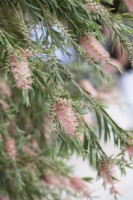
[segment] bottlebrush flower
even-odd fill
[[[57,117],[60,123],[68,135],[74,135],[76,131],[76,129],[78,125],[77,117],[76,116],[69,102],[67,101],[69,100],[63,99],[58,99],[60,100],[56,101],[55,110]]]
[[[38,141],[35,139],[33,139],[32,142],[32,147],[34,150],[38,150],[39,146]]]
[[[97,97],[98,93],[97,91],[88,80],[84,79],[80,81],[80,86],[93,97]]]
[[[45,116],[43,122],[44,122],[43,127],[43,133],[46,140],[46,141],[49,140],[50,136],[50,126],[51,128],[50,124],[50,120],[48,116]]]
[[[126,5],[127,5],[128,10],[131,12],[133,12],[133,0],[124,0]]]
[[[105,49],[99,42],[98,40],[91,35],[87,34],[89,35],[83,37],[82,39],[81,37],[80,43],[81,45],[85,50],[88,56],[93,59],[97,62],[103,63],[108,61],[108,63],[110,59],[110,55],[109,54]]]
[[[9,109],[9,105],[4,101],[1,99],[0,100],[0,105],[1,105],[3,110],[5,111]]]
[[[1,197],[0,195],[0,200],[10,200],[10,199],[6,197]]]
[[[101,4],[97,2],[93,2],[92,0],[87,0],[86,3],[87,1],[86,8],[92,12],[92,13],[97,14],[101,16],[106,18],[107,20],[108,14],[109,16],[108,12],[105,7],[101,5]]]
[[[108,183],[112,184],[113,182],[113,177],[115,177],[115,173],[113,163],[109,160],[105,160],[107,161],[102,161],[99,165],[99,169],[100,175],[101,175],[103,179],[105,184]]]
[[[15,121],[10,121],[7,125],[7,127],[6,127],[8,131],[11,136],[16,136],[17,135],[17,131],[15,127]]]
[[[16,158],[16,149],[15,140],[12,138],[10,137],[6,139],[5,144],[5,149],[9,158],[12,160],[15,160]]]
[[[86,183],[79,177],[75,176],[76,177],[72,177],[71,180],[70,184],[71,184],[72,189],[76,190],[74,191],[80,193],[81,193],[85,196],[90,196],[90,191]]]
[[[9,61],[11,68],[12,73],[14,77],[16,84],[19,89],[29,90],[30,89],[32,84],[31,75],[28,62],[26,57],[24,56],[26,55],[22,55],[21,54],[20,59],[14,56],[9,55],[11,56],[9,56]]]
[[[117,60],[115,59],[110,59],[110,62],[108,63],[104,63],[102,66],[103,71],[107,72],[108,74],[112,74],[116,73],[116,70],[122,70],[123,68],[122,64]]]
[[[133,138],[129,138],[126,142],[126,150],[128,153],[131,158],[133,155]]]
[[[120,195],[119,191],[118,191],[114,185],[113,185],[110,190],[110,194],[113,195]]]
[[[31,157],[35,157],[34,158],[38,156],[38,154],[31,148],[25,145],[23,145],[22,150],[24,153]]]
[[[3,99],[9,98],[11,95],[11,91],[9,87],[5,81],[1,78],[0,79],[0,95],[1,95]]]
[[[69,182],[67,178],[57,174],[53,171],[49,170],[47,170],[45,174],[45,176],[43,180],[45,181],[45,183],[51,186],[58,187],[56,188],[61,188],[65,187],[65,189],[68,185],[69,187]]]

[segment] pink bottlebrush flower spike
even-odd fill
[[[121,195],[114,185],[113,184],[110,190],[110,194],[113,195],[117,196],[115,195]]]
[[[88,56],[93,59],[97,62],[103,63],[108,61],[109,63],[110,57],[109,53],[105,50],[105,49],[99,42],[98,40],[91,35],[86,35],[88,36],[83,36],[85,37],[81,38],[80,43],[81,45],[85,50]]]
[[[16,84],[19,89],[29,90],[30,89],[32,84],[31,75],[28,62],[27,59],[27,58],[29,55],[26,56],[24,53],[20,55],[20,59],[12,55],[9,56],[9,61],[11,68],[12,73],[14,77]]]
[[[110,160],[106,160],[106,161],[100,163],[99,166],[100,175],[101,175],[103,179],[105,184],[108,183],[112,184],[113,182],[113,177],[115,177],[115,173],[113,164]]]
[[[110,59],[110,62],[108,63],[104,63],[102,66],[102,68],[105,73],[112,74],[112,75],[117,72],[115,71],[117,70],[121,71],[123,68],[122,64],[117,60],[115,59]]]
[[[128,10],[131,12],[133,12],[133,0],[124,0],[126,5],[127,5]]]
[[[50,125],[50,120],[48,116],[45,116],[43,121],[44,121],[43,129],[43,133],[46,140],[49,140],[50,136],[50,129],[51,125],[50,127],[51,123]]]
[[[11,200],[7,197],[1,197],[0,199],[3,200]]]
[[[34,150],[38,150],[39,146],[38,141],[35,139],[33,139],[32,142],[32,147]]]
[[[76,116],[69,102],[67,101],[69,100],[63,99],[59,99],[56,103],[56,107],[55,109],[57,117],[60,123],[68,135],[74,135],[76,131],[76,129],[78,125],[77,117]]]
[[[11,95],[11,91],[9,87],[5,81],[1,78],[0,79],[0,95],[1,95],[3,99],[9,98]]]
[[[126,142],[126,150],[131,158],[132,156],[133,158],[133,137],[131,138],[129,138]]]
[[[5,111],[9,109],[9,104],[8,106],[7,102],[3,101],[5,100],[0,99],[0,105],[1,105],[3,110]]]
[[[50,186],[53,186],[59,188],[67,187],[69,184],[67,179],[65,178],[67,177],[64,177],[55,173],[54,171],[48,170],[47,170],[45,174],[45,176],[43,180],[44,180],[44,182]]]
[[[87,92],[91,94],[90,95],[94,98],[95,97],[97,97],[98,93],[97,91],[89,81],[90,80],[84,79],[83,78],[80,82],[80,86]]]
[[[15,140],[12,138],[10,137],[6,139],[5,144],[5,149],[9,158],[14,161],[16,158],[16,149]]]
[[[31,148],[25,145],[22,146],[22,151],[29,156],[32,157],[36,158],[38,155],[34,150],[34,149]]]
[[[85,196],[90,196],[90,191],[86,183],[79,177],[75,176],[76,177],[72,177],[71,180],[70,184],[73,190],[74,188],[75,192],[81,193]]]

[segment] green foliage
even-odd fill
[[[66,188],[54,188],[54,190],[43,180],[48,169],[53,171],[59,175],[66,177],[70,180],[72,175],[71,169],[64,164],[71,156],[75,152],[84,159],[88,159],[90,164],[99,171],[98,163],[102,160],[107,160],[110,158],[102,148],[99,140],[104,137],[104,142],[109,142],[112,137],[114,143],[120,150],[120,154],[111,158],[124,175],[126,167],[131,167],[131,163],[125,159],[125,152],[126,142],[131,134],[119,127],[108,114],[104,106],[92,99],[89,94],[82,90],[76,81],[82,78],[78,72],[83,69],[77,67],[73,70],[70,66],[63,64],[56,56],[56,50],[59,49],[63,52],[69,54],[66,49],[69,45],[73,45],[76,50],[79,57],[87,60],[87,66],[95,67],[96,72],[108,81],[108,75],[104,74],[99,63],[89,59],[80,43],[80,39],[87,34],[90,33],[94,36],[101,42],[103,42],[102,26],[105,25],[109,28],[112,35],[112,42],[115,43],[117,37],[121,43],[122,47],[128,50],[130,61],[133,62],[133,48],[131,43],[128,38],[129,34],[132,38],[132,31],[131,26],[132,16],[127,14],[112,14],[108,8],[102,6],[101,1],[69,0],[22,0],[1,0],[0,5],[0,75],[10,87],[11,93],[8,98],[4,98],[0,88],[0,100],[4,101],[9,109],[5,109],[4,104],[0,104],[0,193],[14,200],[33,200],[38,199],[55,200],[59,200],[65,192],[69,197],[73,196],[77,199],[83,197]],[[56,110],[56,103],[59,98],[69,101],[79,123],[76,133],[72,136],[68,134],[58,118]],[[31,73],[32,87],[27,90],[18,87],[13,71],[12,62],[12,56],[15,60],[16,64],[20,65],[23,60],[26,68],[28,66]],[[13,149],[6,149],[5,145],[6,139],[11,137],[14,138],[16,146],[16,158],[14,162],[7,153]],[[94,112],[97,123],[96,127],[87,124],[82,115],[89,111]],[[84,4],[95,3],[95,6],[99,6],[100,10],[98,10],[94,7],[95,11],[88,10]],[[112,4],[113,0],[106,0],[105,2]],[[30,56],[24,54],[28,49]],[[90,181],[92,178],[84,178],[84,180]],[[80,139],[80,135],[83,136],[83,143]],[[31,34],[35,35],[34,40]],[[36,145],[34,147],[34,140]],[[22,77],[20,76],[20,82]]]

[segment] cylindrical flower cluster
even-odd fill
[[[10,137],[6,139],[5,144],[5,149],[7,154],[10,159],[14,161],[16,158],[16,149],[15,140],[12,138]]]
[[[60,123],[61,124],[65,131],[68,135],[74,135],[76,131],[76,129],[78,125],[78,121],[76,115],[73,110],[72,107],[67,99],[62,99],[60,98],[57,102],[56,100],[55,110],[57,117]]]
[[[115,172],[113,164],[110,160],[108,160],[100,162],[99,166],[99,170],[100,174],[101,175],[103,179],[105,184],[110,183],[108,184],[113,184],[113,177],[115,177]]]
[[[9,109],[9,106],[7,102],[6,103],[6,99],[7,99],[11,96],[11,92],[9,87],[4,80],[0,77],[0,105],[4,111]]]
[[[0,104],[3,110],[5,111],[9,109],[9,107],[8,103],[1,99],[0,100]]]
[[[11,200],[7,197],[2,197],[4,196],[1,197],[0,195],[0,200]]]
[[[127,5],[128,10],[131,12],[133,12],[133,0],[124,0],[126,5]]]
[[[83,78],[80,82],[80,86],[94,98],[97,97],[98,93],[97,91],[89,81],[90,80],[84,79]]]
[[[35,150],[25,145],[22,147],[22,152],[23,152],[32,158],[35,157],[33,158],[37,157],[38,154],[34,151]]]
[[[94,13],[99,15],[103,17],[104,15],[106,19],[108,16],[108,12],[104,7],[103,5],[102,7],[102,5],[98,3],[93,1],[94,0],[86,0],[87,5],[86,3],[86,5],[87,9]]]
[[[133,137],[131,138],[129,138],[126,142],[126,150],[131,158],[132,156],[133,158]]]
[[[51,128],[50,123],[50,118],[49,120],[48,116],[45,116],[43,121],[44,121],[43,129],[43,133],[46,140],[47,142],[49,140],[50,136],[50,126]]]
[[[12,73],[14,77],[16,84],[19,89],[29,90],[31,88],[32,82],[31,77],[31,73],[29,68],[29,64],[27,60],[27,59],[30,55],[27,51],[27,56],[26,53],[22,52],[20,56],[21,57],[18,57],[14,55],[10,55],[8,59],[10,64]]]
[[[110,194],[112,195],[116,195],[114,196],[119,195],[121,194],[119,192],[114,185],[112,185],[110,190]]]
[[[116,70],[121,70],[119,71],[123,70],[123,65],[121,64],[122,63],[115,59],[110,59],[110,62],[109,63],[105,63],[102,65],[102,69],[105,73],[106,72],[111,75],[114,75],[115,72],[116,74]]]
[[[76,177],[72,177],[71,180],[70,184],[71,184],[72,189],[76,190],[75,191],[75,192],[80,193],[81,193],[85,196],[89,196],[88,197],[90,196],[90,191],[86,183],[79,177],[75,176]]]
[[[0,97],[1,95],[3,99],[6,99],[10,97],[11,95],[11,91],[9,87],[5,81],[1,78],[0,79]]]
[[[62,176],[57,174],[53,171],[49,170],[47,170],[45,174],[45,176],[43,180],[44,180],[44,182],[50,186],[57,187],[57,188],[61,188],[65,187],[65,188],[69,186],[69,180],[66,178]]]
[[[98,40],[91,35],[87,34],[89,35],[87,35],[82,38],[81,37],[80,43],[81,45],[85,50],[88,56],[92,59],[97,62],[103,63],[105,62],[109,62],[110,60],[110,56],[109,54],[104,47],[100,44]]]

